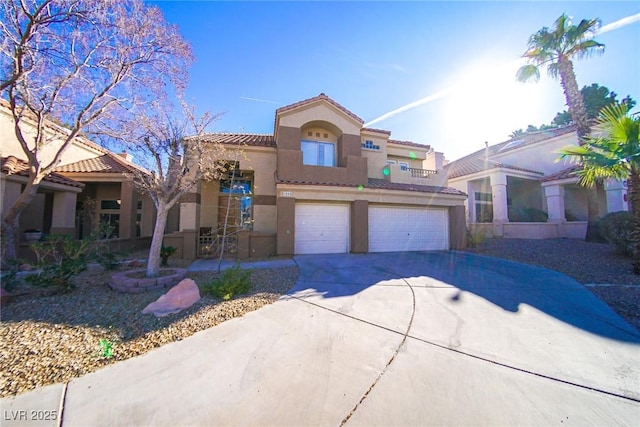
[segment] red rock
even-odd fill
[[[153,314],[157,317],[163,317],[180,311],[191,306],[196,302],[200,300],[199,288],[192,279],[187,278],[181,281],[158,299],[147,306],[142,312],[144,314]]]

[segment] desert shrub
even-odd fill
[[[476,248],[482,244],[486,239],[486,238],[485,234],[481,231],[479,230],[475,230],[467,229],[467,245],[471,248]]]
[[[72,277],[86,270],[87,266],[87,258],[93,247],[94,241],[89,239],[77,240],[67,235],[49,235],[45,241],[31,243],[30,247],[36,255],[37,259],[37,266],[39,270],[36,274],[29,275],[24,279],[28,282],[36,286],[47,287],[54,286],[58,291],[65,292],[69,292],[75,288],[71,280]]]
[[[526,208],[517,209],[511,208],[509,210],[509,217],[510,221],[515,222],[547,222],[548,214],[544,211],[540,209],[528,207]]]
[[[97,252],[95,256],[97,262],[106,270],[112,271],[117,269],[119,266],[121,261],[124,257],[119,253],[111,250],[109,248],[105,248],[105,250]]]
[[[20,269],[21,261],[17,260],[10,259],[5,261],[6,267],[2,272],[0,278],[0,282],[3,288],[9,292],[15,289],[19,285],[20,281],[18,277],[18,273]]]
[[[579,221],[578,217],[570,211],[569,210],[565,210],[565,217],[566,221],[570,222]]]
[[[613,245],[618,253],[627,256],[631,256],[634,251],[634,246],[632,241],[633,221],[633,215],[629,212],[622,211],[618,212],[613,212],[606,215],[598,223],[600,233],[606,241]]]
[[[217,278],[208,284],[204,285],[203,290],[217,298],[224,300],[229,300],[237,295],[244,294],[250,292],[252,287],[250,279],[252,273],[248,270],[243,270],[237,265],[226,270]]]

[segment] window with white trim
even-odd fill
[[[493,220],[493,209],[492,194],[490,193],[476,192],[474,193],[475,217],[476,223],[491,223]]]
[[[335,167],[336,164],[335,159],[335,144],[330,142],[319,141],[301,140],[301,148],[303,155],[303,164],[308,165]]]

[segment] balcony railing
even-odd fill
[[[418,178],[428,178],[437,173],[437,171],[433,170],[429,170],[414,168],[407,168],[406,170],[410,171],[411,175],[411,177]]]

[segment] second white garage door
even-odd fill
[[[302,204],[297,202],[295,209],[295,254],[347,253],[349,250],[349,205]]]
[[[410,251],[429,250],[445,250],[449,248],[448,216],[447,209],[434,209],[380,206],[369,206],[369,252],[378,252]]]

